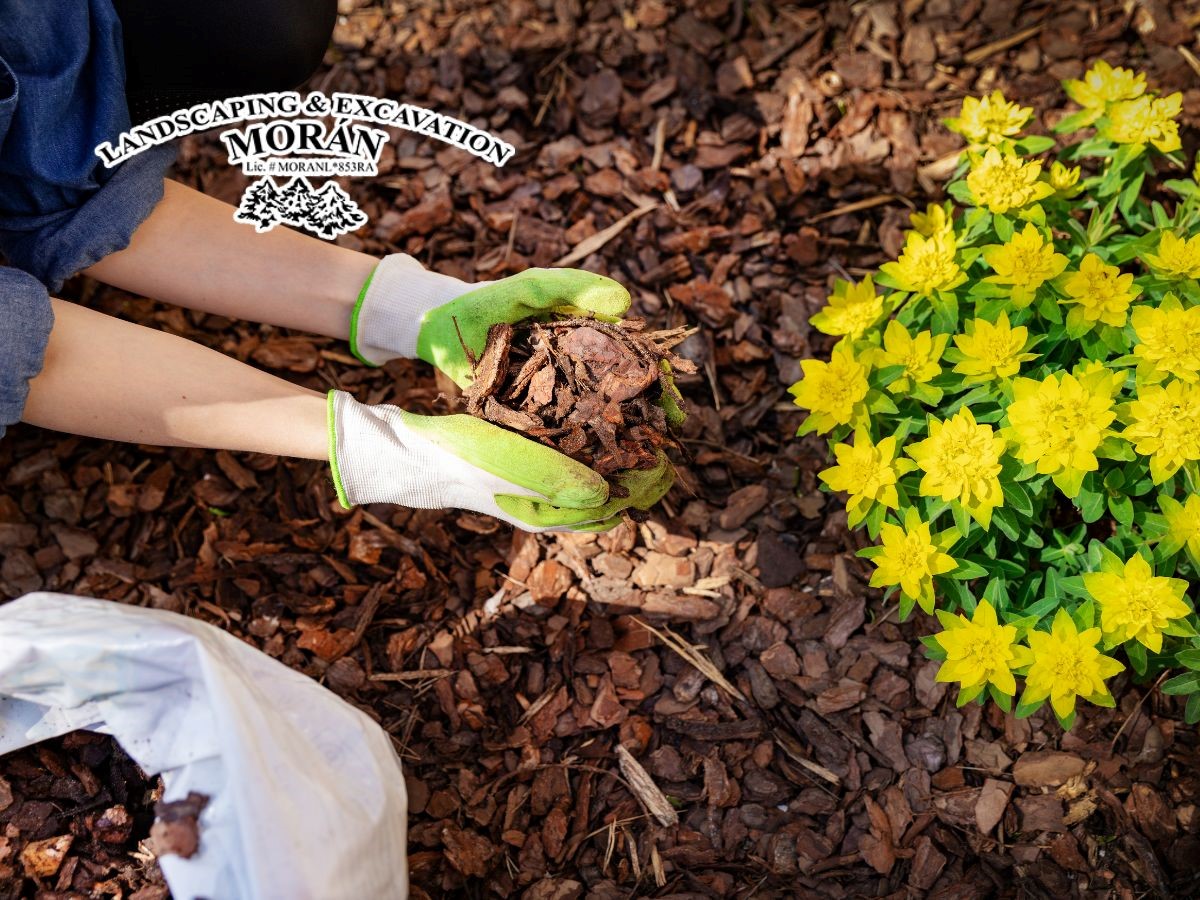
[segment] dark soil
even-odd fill
[[[785,395],[802,359],[827,350],[808,324],[836,276],[865,273],[898,252],[910,209],[938,197],[960,142],[940,125],[966,94],[1001,89],[1052,122],[1064,102],[1059,79],[1079,76],[1094,57],[1145,69],[1160,90],[1184,90],[1185,151],[1195,151],[1200,108],[1194,2],[833,2],[811,6],[742,0],[364,4],[350,0],[314,89],[393,96],[472,119],[516,144],[517,156],[502,171],[428,139],[398,132],[386,149],[380,179],[346,182],[372,224],[339,242],[376,254],[405,251],[437,269],[477,282],[564,260],[626,283],[650,329],[702,326],[675,350],[698,370],[678,377],[690,413],[678,440],[693,458],[650,520],[601,535],[529,536],[472,514],[377,506],[341,511],[322,464],[241,454],[120,446],[17,427],[0,445],[0,596],[55,589],[179,612],[213,622],[326,685],[373,715],[393,737],[409,778],[413,897],[1128,897],[1197,895],[1200,845],[1200,749],[1176,699],[1119,676],[1116,710],[1086,709],[1069,735],[1041,714],[1022,721],[973,705],[958,709],[916,640],[936,626],[922,617],[901,627],[873,589],[838,504],[816,487],[826,460],[821,440],[793,437],[802,416]],[[355,365],[343,343],[187,312],[78,280],[66,293],[101,310],[188,337],[306,384],[429,413],[453,410],[427,366],[400,361],[375,370]],[[227,166],[216,136],[185,140],[177,177],[235,204],[247,180]],[[92,865],[96,851],[83,841],[67,855]]]

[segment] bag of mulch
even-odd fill
[[[162,776],[166,806],[195,804],[198,845],[188,858],[167,852],[158,859],[175,898],[287,898],[405,898],[407,894],[406,825],[407,797],[400,763],[388,735],[372,720],[318,684],[209,624],[170,613],[57,594],[35,593],[0,607],[0,755],[79,729],[111,735],[144,771]]]

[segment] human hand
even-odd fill
[[[398,253],[382,260],[360,295],[351,323],[351,347],[356,356],[373,365],[395,358],[422,358],[442,371],[463,388],[473,381],[472,353],[477,358],[482,354],[490,327],[501,322],[512,324],[531,317],[556,313],[571,315],[590,314],[612,321],[623,316],[631,304],[628,290],[609,278],[577,269],[532,269],[497,281],[472,284],[424,269],[411,257]]]
[[[660,499],[674,482],[674,469],[663,455],[654,469],[626,472],[615,479],[627,497],[611,497],[609,485],[598,473],[556,451],[513,432],[469,415],[421,416],[390,406],[366,406],[340,390],[329,392],[330,459],[339,499],[346,508],[362,503],[387,502],[418,508],[461,508],[489,514],[527,531],[605,531],[618,523],[625,508],[647,509]]]

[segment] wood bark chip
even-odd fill
[[[623,745],[617,744],[616,751],[619,767],[638,800],[646,809],[662,826],[667,827],[678,824],[678,814],[646,770]]]
[[[610,324],[585,317],[560,320],[493,326],[475,368],[475,379],[462,395],[468,412],[543,443],[611,478],[623,471],[655,468],[659,451],[680,448],[658,401],[671,388],[663,363],[676,373],[692,374],[696,366],[671,350],[691,333],[686,328],[649,332],[639,319]],[[620,486],[610,480],[616,497]]]

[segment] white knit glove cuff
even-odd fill
[[[361,360],[372,365],[381,365],[393,358],[417,358],[417,339],[425,313],[478,287],[459,279],[427,270],[417,260],[406,254],[393,254],[381,260],[361,294],[352,315],[350,334],[351,351]]]
[[[390,502],[416,508],[439,508],[443,506],[442,490],[438,478],[437,451],[427,440],[413,432],[403,423],[403,412],[395,406],[369,406],[358,403],[349,393],[334,391],[329,393],[330,458],[339,499],[346,507],[375,502]]]
[[[343,391],[329,392],[330,460],[339,499],[344,507],[372,503],[390,503],[425,509],[459,508],[490,515],[521,528],[534,531],[570,530],[557,528],[534,528],[507,515],[494,500],[497,494],[536,497],[533,492],[474,466],[406,425],[403,411],[393,406],[367,406]]]

